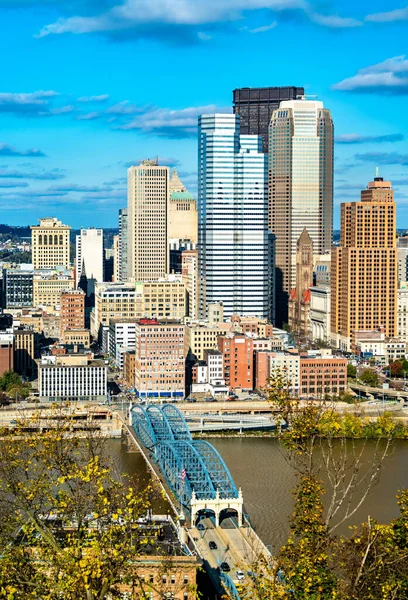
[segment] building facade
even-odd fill
[[[198,275],[198,250],[187,250],[182,252],[182,281],[184,284],[186,289],[188,306],[187,313],[191,319],[198,319],[199,310],[198,312],[199,304]]]
[[[91,360],[85,355],[65,355],[60,356],[48,356],[41,359],[38,363],[38,386],[40,398],[48,400],[82,400],[105,401],[107,397],[107,367],[103,360]]]
[[[186,316],[187,306],[186,290],[184,284],[176,279],[169,278],[155,281],[146,281],[142,283],[112,283],[96,284],[95,293],[95,306],[91,314],[91,333],[94,337],[98,336],[101,326],[108,326],[110,318],[138,319],[145,317],[182,319]]]
[[[202,115],[199,119],[199,181],[198,186],[199,228],[198,245],[199,257],[200,317],[206,317],[208,303],[223,302],[225,317],[235,313],[268,317],[272,322],[274,318],[274,239],[268,229],[267,206],[267,155],[262,153],[260,136],[241,135],[239,115],[217,114],[213,115]]]
[[[322,102],[303,100],[283,101],[279,108],[273,112],[269,130],[269,228],[276,237],[276,280],[277,326],[287,322],[289,293],[296,285],[296,244],[305,226],[313,242],[314,253],[320,255],[330,251],[332,241],[333,183],[333,147],[334,133],[333,122],[329,110],[324,108]]]
[[[120,209],[119,212],[119,262],[118,273],[119,277],[118,281],[123,282],[127,282],[128,278],[128,213],[127,209]]]
[[[401,284],[408,282],[408,236],[404,236],[397,239],[398,259],[398,282]]]
[[[70,227],[62,224],[62,222],[55,218],[39,219],[39,226],[31,226],[32,238],[32,262],[34,269],[51,269],[59,266],[68,269],[70,265]]]
[[[109,353],[117,368],[122,370],[124,366],[124,355],[127,351],[135,349],[136,321],[129,321],[125,319],[110,319],[109,326]]]
[[[304,96],[304,87],[299,87],[292,86],[288,87],[243,88],[233,89],[233,112],[240,115],[241,125],[241,133],[245,135],[260,135],[262,138],[262,152],[268,153],[268,128],[274,110],[278,109],[281,102],[285,100],[294,100],[300,96]]]
[[[398,266],[396,242],[396,206],[391,183],[378,176],[361,193],[361,202],[344,202],[341,206],[341,238],[339,247],[334,247],[332,251],[331,296],[331,336],[333,344],[345,350],[350,350],[353,332],[383,329],[387,338],[397,336],[397,272]]]
[[[253,390],[253,340],[241,334],[226,336],[220,336],[218,339],[218,350],[223,354],[223,379],[230,390],[237,388]]]
[[[169,267],[168,228],[169,182],[169,167],[159,166],[157,160],[146,160],[139,166],[133,166],[128,169],[128,252],[129,278],[136,282],[151,279],[158,279],[164,277],[168,272]]]
[[[168,218],[168,238],[183,239],[190,240],[193,244],[197,244],[198,238],[198,214],[196,201],[192,195],[187,190],[180,180],[177,173],[176,169],[173,169],[172,175],[170,181],[170,196]]]
[[[310,299],[309,322],[310,337],[314,341],[321,341],[329,343],[331,338],[330,334],[331,318],[331,290],[329,285],[318,285],[310,288]]]
[[[103,229],[90,228],[80,230],[80,235],[76,235],[76,259],[75,264],[76,280],[77,286],[82,273],[89,280],[93,280],[97,282],[104,282],[104,250]]]
[[[314,270],[313,263],[313,243],[305,227],[297,243],[296,268],[296,287],[291,290],[289,298],[289,327],[299,335],[305,338],[309,333],[309,316],[311,297],[310,287],[313,286],[313,274]]]
[[[347,389],[347,358],[322,357],[315,358],[300,358],[300,388],[299,395],[303,396],[324,397],[325,394],[334,395],[338,395],[344,393]]]
[[[34,274],[31,268],[3,269],[3,307],[8,308],[29,307],[33,306],[33,278]]]
[[[66,271],[56,272],[49,270],[34,273],[33,282],[33,305],[37,307],[41,307],[49,313],[52,314],[58,313],[60,309],[61,293],[66,290],[70,290],[74,291],[74,280],[71,271]]]
[[[135,387],[137,396],[141,398],[158,399],[168,398],[183,399],[185,392],[184,329],[184,325],[176,321],[158,321],[154,319],[140,319],[136,325],[135,366]]]
[[[17,327],[13,329],[14,339],[14,370],[24,378],[31,379],[35,377],[37,370],[37,365],[35,361],[37,357],[37,350],[38,334],[32,330],[21,327]]]
[[[60,299],[60,319],[61,337],[68,329],[84,329],[85,325],[85,295],[83,291],[79,289],[75,290],[65,290],[61,292]]]
[[[6,372],[14,369],[14,336],[12,332],[0,332],[0,377]]]

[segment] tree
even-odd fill
[[[353,365],[350,363],[348,363],[347,366],[347,374],[348,378],[356,379],[357,373],[357,368]]]
[[[374,371],[370,369],[367,368],[362,371],[359,376],[360,381],[368,386],[373,387],[378,387],[379,383],[379,379],[378,374]]]
[[[273,372],[266,395],[273,408],[289,425],[279,436],[288,460],[297,473],[298,481],[294,494],[295,502],[289,539],[269,565],[262,557],[253,565],[253,571],[257,576],[250,577],[242,587],[241,597],[249,600],[280,599],[346,600],[405,599],[408,585],[408,492],[402,492],[399,502],[402,509],[400,518],[388,525],[380,525],[369,522],[354,530],[349,539],[337,535],[338,527],[354,515],[376,483],[393,438],[408,436],[408,428],[395,422],[389,413],[385,413],[375,422],[361,414],[348,412],[342,415],[333,410],[322,401],[303,403],[290,394],[291,385],[284,372]],[[375,449],[370,464],[365,461],[365,444],[368,439],[374,439]],[[322,472],[328,482],[325,490],[322,481]]]
[[[389,364],[389,369],[391,378],[392,377],[401,377],[403,372],[403,366],[401,361],[394,361]]]
[[[119,585],[127,585],[133,591],[131,598],[148,598],[155,586],[143,580],[135,568],[137,558],[146,553],[145,549],[156,544],[156,534],[139,525],[140,518],[147,514],[154,491],[151,486],[138,494],[127,477],[116,473],[104,449],[105,441],[90,431],[83,438],[73,437],[72,433],[74,424],[63,409],[57,408],[49,426],[27,438],[22,421],[10,435],[4,432],[0,440],[1,463],[0,472],[0,598],[33,600],[40,598],[47,600],[90,600],[120,597]],[[167,556],[163,561],[163,570],[171,561]]]

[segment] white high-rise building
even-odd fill
[[[99,282],[103,282],[104,276],[104,258],[103,235],[103,229],[90,228],[88,229],[81,229],[80,234],[76,236],[76,281],[77,285],[83,272],[86,275],[87,279]]]
[[[199,225],[199,258],[200,316],[205,317],[209,303],[223,302],[225,317],[234,314],[262,316],[274,320],[274,240],[268,229],[267,174],[267,155],[262,153],[262,140],[260,136],[240,135],[240,116],[231,114],[202,115],[199,119],[199,170],[198,193]]]
[[[164,277],[169,271],[168,223],[169,185],[170,169],[166,166],[159,166],[157,160],[144,160],[140,166],[131,166],[128,171],[128,207],[127,216],[128,238],[128,278],[134,281],[142,281]]]
[[[314,253],[319,256],[330,251],[332,243],[333,183],[333,123],[329,109],[323,108],[323,102],[299,99],[281,102],[279,108],[273,112],[269,130],[269,227],[276,237],[276,269],[277,323],[287,322],[287,307],[290,290],[296,286],[296,244],[304,228],[306,228],[313,242]]]

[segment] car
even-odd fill
[[[201,523],[200,522],[197,526],[197,528],[199,531],[203,531],[205,530],[205,526]]]
[[[241,581],[245,579],[245,576],[242,570],[237,570],[236,573],[236,577],[238,581]]]
[[[213,550],[217,549],[218,547],[216,543],[216,542],[211,540],[209,543],[209,548]]]
[[[220,565],[220,570],[223,572],[228,572],[230,571],[230,567],[228,563],[224,561]]]

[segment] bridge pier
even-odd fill
[[[121,432],[121,441],[122,445],[127,453],[137,453],[139,452],[138,448],[136,444],[129,433],[128,432],[125,427],[122,427]]]

